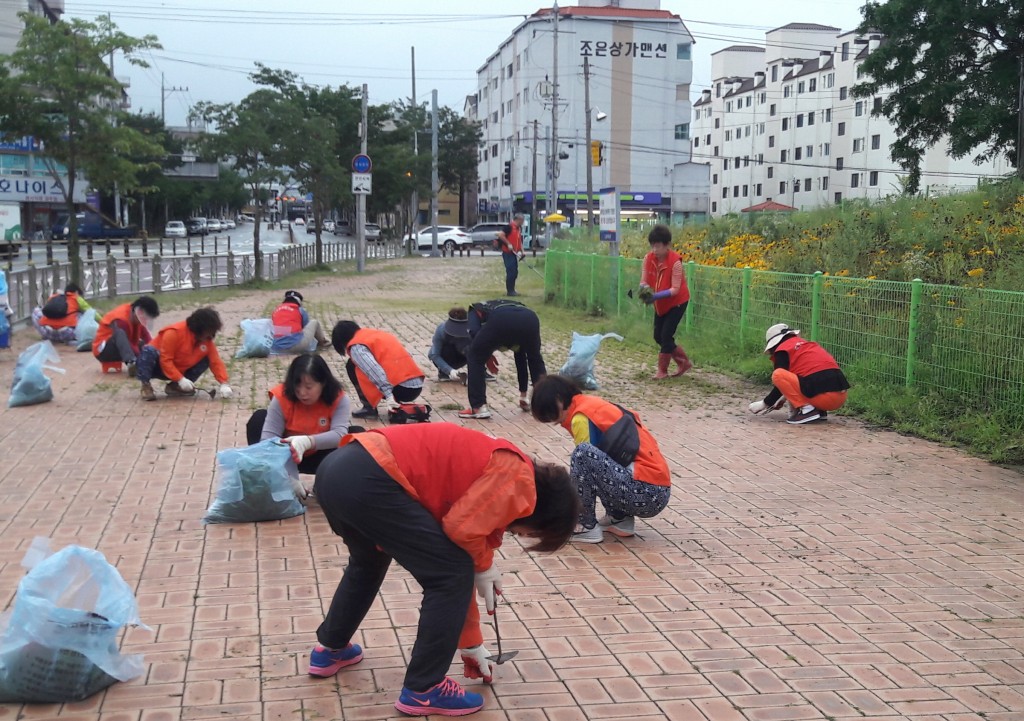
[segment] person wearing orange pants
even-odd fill
[[[786,422],[792,424],[801,424],[827,419],[827,413],[838,409],[846,402],[849,383],[833,356],[818,344],[800,337],[800,331],[789,328],[786,324],[780,323],[770,327],[766,333],[766,347],[764,352],[770,355],[775,369],[772,375],[773,389],[764,399],[750,403],[749,410],[755,414],[763,414],[779,408],[788,400],[792,412]]]

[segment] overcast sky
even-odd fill
[[[198,101],[236,102],[254,89],[247,77],[256,61],[295,72],[311,85],[368,85],[370,104],[382,104],[411,96],[410,48],[415,47],[418,100],[429,103],[431,89],[438,89],[440,104],[462,111],[464,98],[477,88],[476,71],[525,17],[546,6],[532,0],[485,2],[478,0],[378,0],[370,4],[348,0],[307,0],[295,3],[266,0],[66,0],[67,14],[91,20],[109,12],[116,25],[130,36],[155,35],[164,49],[148,53],[148,69],[135,69],[122,62],[114,68],[119,77],[129,76],[133,112],[161,110],[161,75],[165,85],[166,123],[183,126],[190,106]],[[733,43],[762,44],[765,31],[793,22],[812,22],[851,30],[860,22],[859,0],[730,0],[726,2],[684,3],[679,0],[662,0],[661,8],[680,15],[695,38],[692,101],[710,84],[710,54]]]

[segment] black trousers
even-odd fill
[[[325,619],[316,632],[319,643],[330,648],[346,647],[367,614],[383,582],[392,558],[409,571],[423,590],[418,629],[405,678],[404,687],[421,693],[444,679],[456,651],[474,589],[474,564],[468,553],[451,541],[428,511],[389,476],[362,446],[355,442],[336,450],[320,464],[313,491],[333,531],[342,538],[349,550],[348,562]]]
[[[252,445],[260,442],[267,414],[267,409],[259,409],[252,414],[246,426],[247,444]],[[299,473],[314,474],[323,460],[335,449],[331,448],[306,454],[301,463],[298,464]]]
[[[671,308],[665,315],[655,314],[654,323],[654,339],[659,345],[659,353],[670,354],[674,351],[676,344],[674,337],[679,324],[684,316],[688,302]]]
[[[471,408],[478,408],[486,403],[485,363],[495,351],[501,348],[519,347],[514,353],[519,391],[525,393],[531,382],[535,383],[546,371],[541,349],[540,322],[535,312],[525,307],[501,307],[491,312],[487,321],[475,335],[467,351],[468,379],[468,399]]]
[[[410,403],[418,398],[423,388],[411,388],[403,386],[393,386],[392,389],[394,400],[399,403]],[[369,403],[362,390],[359,384],[356,372],[356,365],[349,359],[346,364],[346,372],[355,390],[357,395],[364,407],[369,407]]]

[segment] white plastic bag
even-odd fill
[[[47,402],[53,399],[53,395],[50,378],[43,373],[44,369],[64,373],[64,369],[51,365],[60,362],[59,355],[50,341],[41,341],[30,346],[20,354],[15,367],[12,388],[8,404],[10,408]]]
[[[269,439],[244,448],[223,450],[217,453],[219,482],[216,497],[203,519],[203,523],[244,523],[285,519],[305,513],[305,508],[297,499],[297,491],[301,486],[298,481],[298,469],[292,458],[290,446],[277,439]]]
[[[82,352],[91,351],[92,344],[99,327],[99,318],[95,309],[90,308],[81,314],[77,322],[75,329],[75,340],[77,344],[77,351]]]
[[[269,356],[274,340],[274,329],[271,319],[246,319],[241,321],[240,326],[243,332],[243,344],[235,354],[235,358],[260,358]]]
[[[573,378],[583,388],[587,390],[597,390],[599,386],[593,373],[596,356],[602,341],[606,338],[614,338],[620,342],[624,340],[622,336],[615,333],[598,334],[586,336],[581,335],[574,331],[568,358],[560,370],[560,374]]]

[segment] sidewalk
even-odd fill
[[[470,682],[487,700],[480,721],[517,721],[660,718],[693,721],[883,719],[1006,721],[1024,718],[1024,500],[1021,474],[976,460],[958,451],[835,417],[826,424],[788,426],[780,415],[752,417],[745,406],[762,392],[717,388],[718,376],[698,368],[684,378],[654,385],[648,356],[608,343],[601,348],[597,372],[603,396],[639,411],[671,462],[674,487],[670,508],[650,522],[638,521],[636,538],[569,547],[553,555],[528,556],[511,536],[499,553],[508,604],[500,607],[503,649],[521,651],[489,687]],[[165,399],[143,404],[136,381],[101,374],[91,354],[59,349],[67,375],[53,375],[56,399],[42,406],[0,410],[0,598],[7,608],[24,573],[19,564],[34,536],[49,536],[57,549],[71,542],[101,550],[136,591],[142,619],[154,632],[128,631],[124,648],[145,655],[146,674],[75,705],[0,707],[0,720],[109,721],[321,721],[401,718],[394,707],[415,633],[420,597],[410,576],[394,565],[358,637],[366,659],[326,681],[307,676],[308,653],[345,562],[344,547],[313,502],[305,516],[278,523],[201,526],[215,484],[215,452],[244,444],[244,423],[282,378],[290,357],[230,362],[235,399]],[[503,278],[497,258],[395,260],[371,264],[367,276],[344,275],[300,285],[311,313],[329,328],[341,317],[392,330],[427,371],[430,336],[450,305],[499,296]],[[424,394],[438,418],[505,436],[536,457],[566,463],[573,444],[564,429],[539,424],[518,409],[512,355],[506,354],[499,380],[489,386],[490,421],[457,421],[454,411],[466,404],[464,387],[428,382]],[[226,326],[219,343],[226,362],[240,343],[239,320],[268,315],[282,293],[250,291],[218,305]],[[7,389],[17,352],[36,339],[30,329],[14,335],[14,352],[0,350],[0,374]],[[549,372],[564,363],[569,338],[544,336]],[[524,268],[525,302],[540,308],[539,278]],[[341,358],[331,350],[323,355],[348,388]],[[185,318],[185,310],[166,310],[157,327]]]

